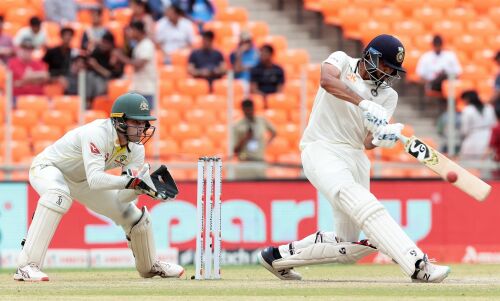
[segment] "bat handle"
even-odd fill
[[[398,137],[399,140],[404,144],[406,144],[409,140],[410,139],[402,134],[401,133]]]

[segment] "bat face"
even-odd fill
[[[410,138],[403,137],[405,151],[427,167],[432,170],[442,178],[446,180],[448,173],[453,172],[457,175],[457,179],[452,183],[453,185],[477,200],[482,202],[488,196],[492,187],[442,154],[435,150],[424,142],[414,136]]]

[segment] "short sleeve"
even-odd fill
[[[332,65],[336,67],[341,71],[348,65],[348,58],[347,54],[341,51],[336,51],[331,54],[327,59],[323,61],[323,63],[327,63]]]

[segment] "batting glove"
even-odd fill
[[[368,100],[362,100],[359,104],[359,106],[363,111],[364,127],[369,131],[373,133],[376,132],[379,128],[388,124],[387,117],[387,111],[381,106],[372,101]]]
[[[373,135],[372,144],[379,147],[388,148],[392,148],[398,140],[404,125],[400,123],[390,124],[379,128]]]

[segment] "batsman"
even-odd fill
[[[392,148],[397,141],[403,128],[403,124],[388,124],[397,104],[398,95],[390,85],[400,77],[398,72],[404,72],[402,65],[405,53],[404,47],[398,39],[390,35],[383,34],[376,37],[367,45],[360,58],[351,58],[346,53],[339,51],[333,53],[322,63],[320,88],[317,93],[308,125],[300,142],[302,164],[306,176],[316,189],[328,199],[332,206],[336,233],[319,231],[300,240],[276,247],[269,247],[260,252],[259,259],[262,265],[279,278],[285,280],[301,280],[301,275],[292,268],[300,266],[325,263],[352,263],[372,253],[380,251],[392,258],[414,282],[442,282],[450,272],[449,267],[436,265],[430,262],[426,254],[413,242],[393,219],[384,207],[370,191],[370,163],[363,150],[378,147]],[[358,241],[361,229],[369,240]]]
[[[135,258],[136,269],[143,278],[158,276],[165,278],[179,278],[185,270],[177,264],[162,262],[157,259],[150,215],[146,207],[139,209],[136,205],[137,197],[142,194],[146,194],[157,200],[166,201],[175,198],[178,192],[175,182],[164,165],[149,175],[149,165],[144,163],[145,159],[144,145],[153,135],[156,128],[149,123],[157,119],[150,114],[149,102],[142,95],[134,93],[127,93],[117,98],[113,104],[110,118],[97,120],[70,131],[35,157],[29,171],[29,182],[40,196],[33,219],[18,260],[18,268],[14,276],[15,281],[48,281],[49,277],[41,270],[48,247],[62,217],[70,208],[74,198],[91,210],[107,217],[123,228],[126,238]],[[119,167],[123,170],[120,176],[112,175],[104,171]]]

